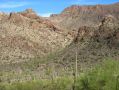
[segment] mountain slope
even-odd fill
[[[71,71],[74,66],[76,57],[76,53],[79,53],[77,54],[78,60],[78,70],[80,71],[84,71],[86,68],[86,70],[100,63],[105,59],[107,58],[118,59],[119,53],[119,21],[114,18],[115,17],[109,16],[107,17],[106,17],[102,20],[100,25],[97,27],[90,27],[84,26],[79,28],[76,38],[74,38],[74,41],[62,51],[58,53],[54,59],[54,61],[56,64],[57,66],[59,63],[61,67],[66,68],[70,68]]]
[[[23,12],[15,13],[10,13],[10,15],[5,14],[1,14],[0,27],[0,60],[1,64],[4,63],[10,63],[20,62],[25,60],[29,60],[31,58],[40,57],[45,55],[51,52],[53,52],[58,49],[63,48],[69,43],[70,43],[70,35],[69,37],[64,34],[63,31],[54,26],[50,21],[36,15],[36,13],[30,9],[27,10]]]

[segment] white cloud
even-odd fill
[[[21,7],[29,4],[26,2],[8,2],[6,3],[0,3],[0,8],[16,8]]]
[[[49,16],[53,13],[43,13],[38,15],[41,15],[39,16],[46,17],[51,17]]]

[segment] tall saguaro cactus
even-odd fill
[[[75,59],[74,70],[73,76],[74,78],[74,84],[73,85],[72,90],[76,90],[76,85],[78,73],[78,62],[77,64],[78,60],[78,47],[76,42],[76,48],[75,52],[76,51],[75,55]]]

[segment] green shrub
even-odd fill
[[[75,90],[119,90],[119,61],[109,60],[108,60],[102,64],[103,65],[98,66],[94,69],[89,72],[87,72],[80,74],[79,78],[78,76],[75,84]],[[59,77],[57,78],[52,79],[54,80],[48,79],[50,80],[42,80],[34,81],[36,80],[24,82],[20,83],[21,82],[9,84],[4,84],[0,83],[0,90],[72,90],[74,85],[74,82],[72,77]]]

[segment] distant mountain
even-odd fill
[[[84,6],[74,5],[67,8],[62,11],[61,14],[53,15],[52,14],[50,18],[52,22],[57,23],[55,24],[61,28],[68,30],[75,30],[76,28],[76,31],[79,27],[84,26],[89,26],[93,27],[92,26],[96,27],[105,16],[111,15],[118,19],[119,19],[119,3],[114,3],[116,4],[104,5],[86,5]]]

